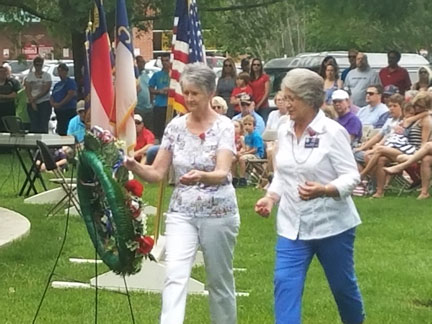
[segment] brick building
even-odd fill
[[[0,61],[11,60],[21,58],[32,59],[36,56],[40,55],[48,59],[72,59],[73,55],[70,45],[63,41],[55,39],[48,34],[45,27],[37,22],[29,24],[25,29],[20,32],[15,31],[10,28],[8,24],[4,23],[0,26]],[[133,28],[134,41],[134,49],[135,55],[141,55],[147,60],[154,58],[153,51],[153,33],[151,30],[147,31],[140,31],[136,28]]]

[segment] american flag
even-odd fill
[[[205,62],[205,53],[201,29],[201,24],[198,15],[196,0],[177,0],[176,7],[173,32],[172,49],[173,60],[170,85],[169,98],[168,104],[172,106],[177,112],[184,113],[187,111],[179,82],[180,76],[186,64],[197,62]]]

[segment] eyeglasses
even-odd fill
[[[371,96],[377,94],[376,92],[366,92],[367,95]]]
[[[224,64],[224,67],[232,67],[232,65],[230,64]]]

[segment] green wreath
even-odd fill
[[[141,218],[141,209],[143,205],[141,198],[143,186],[137,180],[128,180],[128,172],[122,164],[124,156],[120,143],[114,139],[109,132],[97,128],[85,135],[84,148],[79,154],[77,190],[83,218],[92,242],[99,256],[110,269],[119,274],[134,274],[140,270],[143,257],[153,258],[150,252],[153,245],[153,240],[144,234]]]

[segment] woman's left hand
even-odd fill
[[[192,170],[190,171],[182,176],[181,176],[179,180],[181,184],[188,185],[194,185],[201,181],[203,172],[201,171],[196,170]]]
[[[323,196],[325,192],[325,187],[321,184],[317,182],[307,181],[303,185],[299,185],[298,189],[299,195],[302,200],[310,200],[319,197]]]

